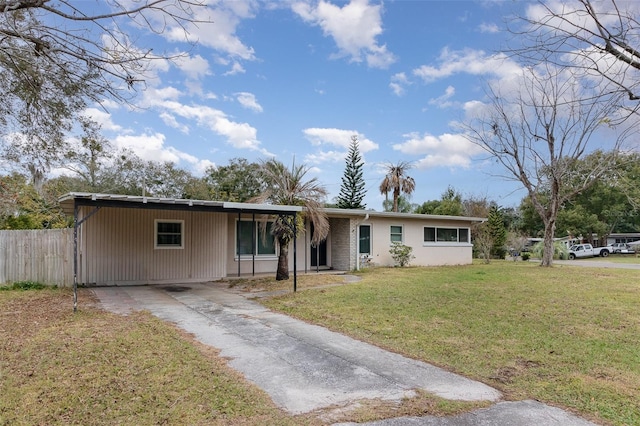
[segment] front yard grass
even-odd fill
[[[113,314],[97,308],[89,290],[80,289],[80,312],[72,313],[72,294],[70,290],[47,289],[39,291],[23,291],[37,286],[2,287],[0,294],[0,425],[159,425],[297,425],[318,426],[337,422],[374,420],[405,415],[452,415],[482,407],[488,404],[448,401],[420,391],[416,397],[403,400],[400,404],[375,400],[361,402],[355,408],[331,407],[311,413],[293,416],[276,407],[267,394],[253,385],[227,365],[227,360],[219,357],[217,351],[194,340],[191,336],[145,312],[133,313],[127,316]],[[302,280],[303,287],[335,285],[345,281],[339,277],[309,276]],[[286,288],[286,283],[270,283],[268,278],[241,284],[247,291]]]
[[[67,290],[48,289],[39,291],[0,291],[0,425],[112,425],[116,424],[137,425],[208,425],[319,424],[316,420],[305,416],[291,417],[275,406],[266,394],[251,384],[229,367],[211,348],[200,345],[174,327],[144,312],[123,316],[109,313],[90,306],[93,302],[86,290],[80,292],[80,311],[73,315],[71,292]]]
[[[298,292],[264,301],[268,307],[329,328],[484,382],[503,391],[508,399],[535,399],[565,408],[596,421],[618,425],[640,425],[640,281],[638,271],[560,266],[541,268],[534,263],[497,261],[490,264],[425,268],[377,268],[361,274],[363,281],[343,286]]]

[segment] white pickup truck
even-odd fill
[[[613,252],[612,247],[598,247],[594,248],[591,244],[579,244],[569,247],[569,259],[572,260],[578,258],[599,256],[606,257]]]

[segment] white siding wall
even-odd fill
[[[218,279],[225,276],[226,252],[226,215],[219,213],[191,212],[162,210],[122,209],[104,207],[87,219],[81,228],[79,250],[79,282],[90,285],[137,284],[164,282],[178,282],[201,281]],[[184,220],[184,249],[158,249],[154,248],[156,219]],[[86,214],[93,209],[84,207],[81,213]]]

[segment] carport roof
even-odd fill
[[[66,214],[73,215],[75,205],[131,208],[206,211],[245,213],[276,214],[292,214],[303,211],[301,206],[285,206],[277,205],[198,200],[173,198],[167,198],[110,194],[91,193],[71,192],[60,197],[59,201]]]

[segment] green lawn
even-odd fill
[[[532,398],[566,408],[604,424],[640,425],[640,271],[557,266],[548,270],[531,262],[501,262],[466,266],[427,268],[377,268],[361,274],[361,282],[340,286],[341,277],[321,275],[299,276],[300,292],[264,301],[268,306],[474,378],[501,389],[508,400]],[[474,408],[470,405],[451,403],[423,394],[396,407],[373,402],[363,404],[362,410],[325,420],[323,412],[291,417],[274,406],[266,394],[229,368],[214,350],[194,341],[192,337],[144,312],[121,317],[98,309],[88,290],[80,289],[80,311],[74,315],[70,290],[0,291],[0,425],[63,424],[104,424],[315,425],[341,421],[361,421],[392,416],[430,414],[446,415]],[[290,288],[293,283],[264,279],[233,281],[234,286],[248,290]]]
[[[304,291],[264,301],[269,307],[355,337],[440,366],[499,388],[510,399],[535,399],[572,410],[597,421],[619,425],[640,425],[640,271],[559,266],[544,269],[534,263],[501,261],[467,266],[423,268],[377,268],[362,274],[362,282],[338,287]]]

